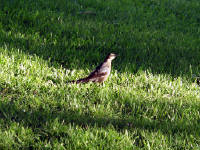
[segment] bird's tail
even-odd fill
[[[82,79],[70,81],[68,83],[78,84],[81,83],[85,83],[89,82],[89,79],[87,78],[82,78]]]

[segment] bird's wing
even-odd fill
[[[98,78],[106,76],[110,73],[110,70],[109,65],[108,67],[105,63],[101,63],[100,65],[96,67],[96,69],[92,72],[90,74],[87,78],[88,79],[91,81],[93,81],[97,79]]]
[[[87,78],[88,81],[96,82],[100,81],[98,80],[101,79],[101,78],[106,76],[107,74],[107,72],[102,73],[98,73],[94,72],[93,74],[90,74]]]
[[[88,77],[89,78],[94,78],[104,76],[108,74],[108,72],[107,71],[103,72],[101,70],[101,72],[98,70],[96,70],[92,72]]]

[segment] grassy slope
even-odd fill
[[[200,14],[199,10],[200,4],[199,0],[165,0],[161,2],[157,0],[146,1],[142,0],[121,0],[117,1],[113,0],[107,1],[100,0],[76,1],[53,0],[49,1],[39,0],[34,1],[12,0],[5,1],[1,0],[0,5],[0,149],[25,149],[29,148],[38,149],[52,148],[63,149],[160,149],[198,149],[200,145],[200,102],[200,89],[191,78],[192,74],[198,74],[200,67],[199,63],[200,53]],[[104,86],[96,84],[74,85],[65,84],[67,81],[82,77],[94,68],[109,52],[117,52],[121,56],[114,60],[112,74]],[[83,15],[78,13],[84,10],[91,10],[97,15]]]

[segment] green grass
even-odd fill
[[[85,1],[79,0],[34,0],[0,0],[0,149],[112,149],[116,150],[127,149],[174,149],[178,150],[185,149],[200,149],[200,88],[195,82],[193,75],[198,76],[200,71],[200,13],[200,0],[117,0],[89,0]],[[111,76],[103,85],[90,83],[86,84],[67,84],[68,81],[84,77],[98,65],[110,51],[121,55],[113,61]],[[82,11],[93,11],[96,15],[81,14]]]

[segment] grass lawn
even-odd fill
[[[200,87],[196,84],[194,76],[200,75],[200,0],[194,0],[84,0],[0,0],[0,149],[63,149],[100,150],[104,149],[123,150],[133,149],[162,150],[181,150],[185,149],[200,150]],[[67,84],[68,81],[84,77],[98,65],[110,51],[121,55],[113,61],[112,72],[109,78],[103,85],[90,83],[86,84]]]

